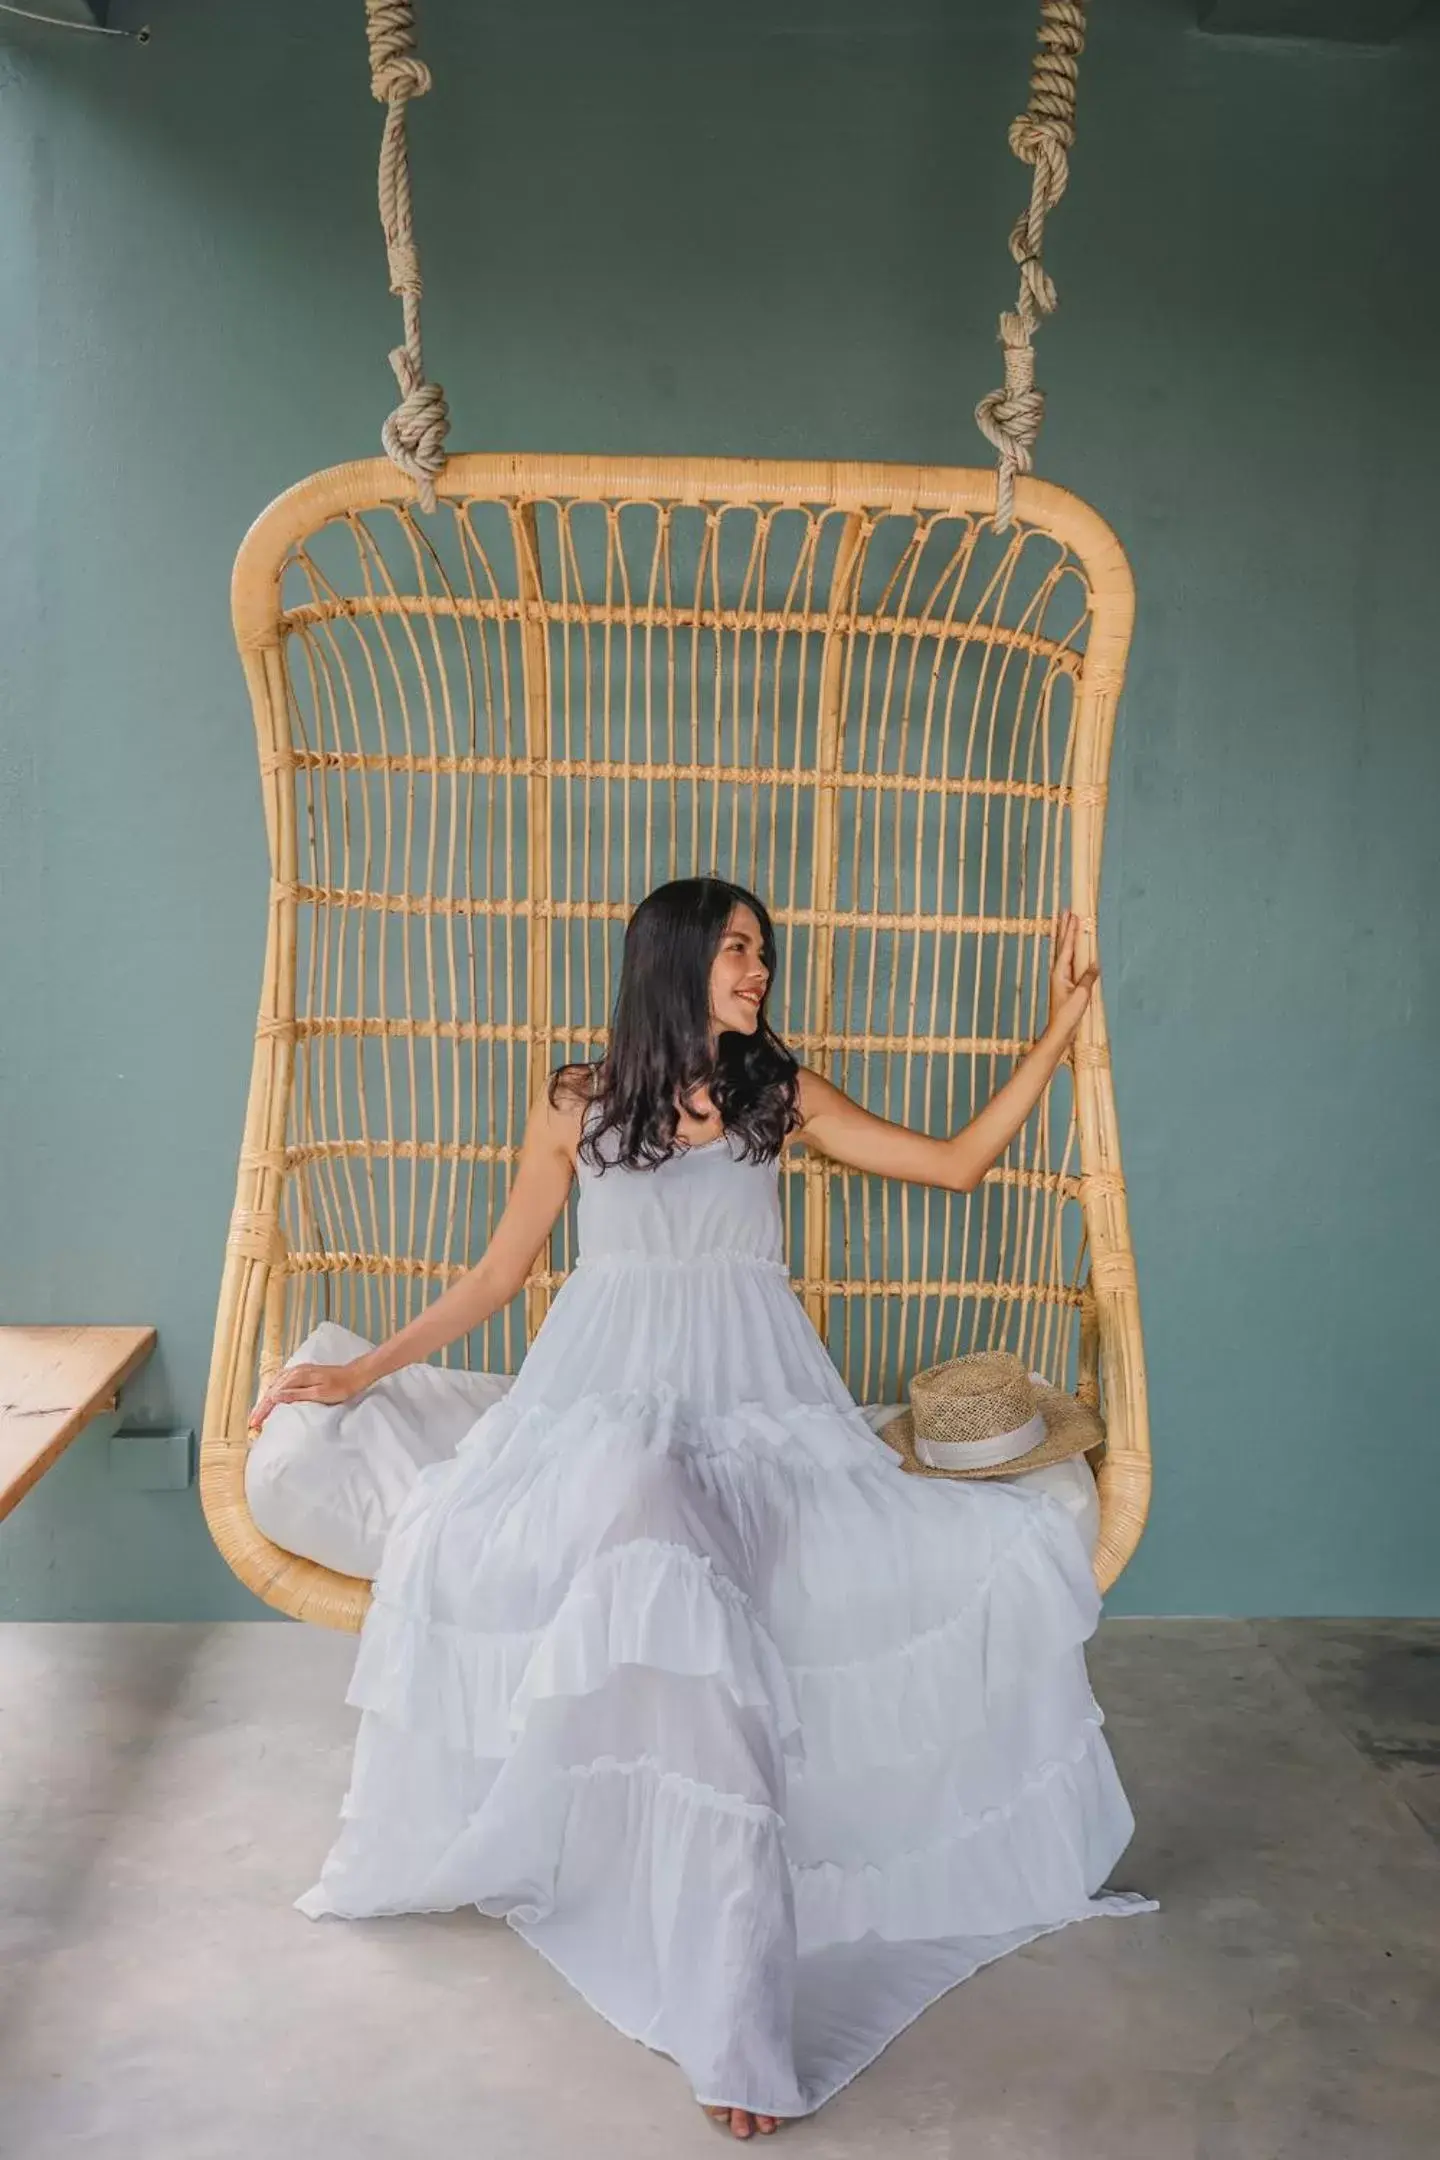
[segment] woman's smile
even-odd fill
[[[712,1021],[722,1028],[739,1025],[748,1033],[755,1032],[771,975],[764,959],[762,928],[752,909],[742,903],[734,907],[713,960],[710,989]]]

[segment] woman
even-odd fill
[[[993,1099],[960,1133],[937,1139],[870,1114],[791,1056],[766,1022],[776,942],[757,897],[716,877],[662,885],[630,919],[607,1056],[553,1073],[533,1101],[512,1194],[482,1260],[416,1320],[352,1365],[290,1367],[256,1404],[256,1426],[278,1401],[338,1402],[471,1330],[517,1295],[579,1175],[580,1252],[506,1396],[478,1419],[453,1458],[424,1469],[388,1536],[346,1700],[363,1711],[338,1840],[300,1910],[352,1917],[470,1905],[504,1918],[614,2024],[680,2063],[706,2110],[740,2137],[818,2108],[930,2002],[983,1963],[1068,1921],[1142,1902],[1094,1896],[1134,1830],[1086,1677],[1083,1649],[1100,1605],[1079,1533],[1058,1502],[1014,1485],[910,1477],[867,1425],[790,1288],[782,1253],[776,1165],[799,1142],[857,1170],[971,1191],[1041,1098],[1087,1006],[1098,969],[1077,969],[1075,917],[1057,925],[1048,1027]]]

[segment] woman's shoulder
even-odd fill
[[[815,1143],[806,1129],[822,1112],[848,1101],[842,1091],[826,1076],[813,1068],[799,1065],[796,1077],[796,1121],[786,1135],[782,1144],[782,1154],[787,1155],[796,1150],[813,1152]]]
[[[568,1107],[583,1108],[597,1100],[602,1088],[602,1060],[569,1062],[556,1067],[549,1076],[546,1089],[557,1106],[562,1103]]]
[[[572,1154],[576,1154],[602,1092],[601,1061],[566,1063],[554,1069],[548,1077],[544,1091],[551,1114],[562,1122]]]
[[[804,1065],[798,1065],[796,1076],[796,1104],[802,1126],[824,1103],[833,1102],[839,1092],[832,1081],[815,1069]]]

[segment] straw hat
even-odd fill
[[[899,1454],[905,1469],[921,1475],[984,1478],[1009,1476],[1069,1458],[1099,1446],[1106,1435],[1098,1412],[1028,1370],[1017,1355],[996,1351],[966,1355],[917,1373],[909,1386],[910,1407],[883,1425],[879,1436]]]

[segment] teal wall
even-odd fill
[[[1104,0],[1083,67],[1081,144],[1049,248],[1062,308],[1042,337],[1043,472],[1095,502],[1131,551],[1141,596],[1138,636],[1116,747],[1101,938],[1152,1382],[1158,1493],[1150,1531],[1114,1609],[1180,1613],[1422,1613],[1440,1610],[1434,1325],[1437,763],[1432,589],[1440,314],[1431,273],[1437,201],[1425,138],[1440,81],[1435,20],[1388,51],[1206,38],[1188,0]],[[0,1311],[7,1320],[153,1321],[161,1349],[126,1401],[132,1423],[199,1423],[260,976],[266,873],[253,738],[226,617],[229,564],[249,519],[293,478],[371,449],[390,398],[394,333],[372,196],[379,115],[368,94],[358,0],[120,0],[115,18],[155,28],[148,48],[0,22],[0,697],[0,1131]],[[414,120],[429,347],[463,446],[985,460],[969,411],[998,377],[993,318],[1014,292],[1005,239],[1024,189],[1004,136],[1025,91],[1032,9],[1016,0],[428,0],[423,25],[440,86]],[[0,1613],[14,1618],[259,1616],[208,1545],[196,1494],[119,1491],[96,1439],[75,1447],[0,1531]]]

